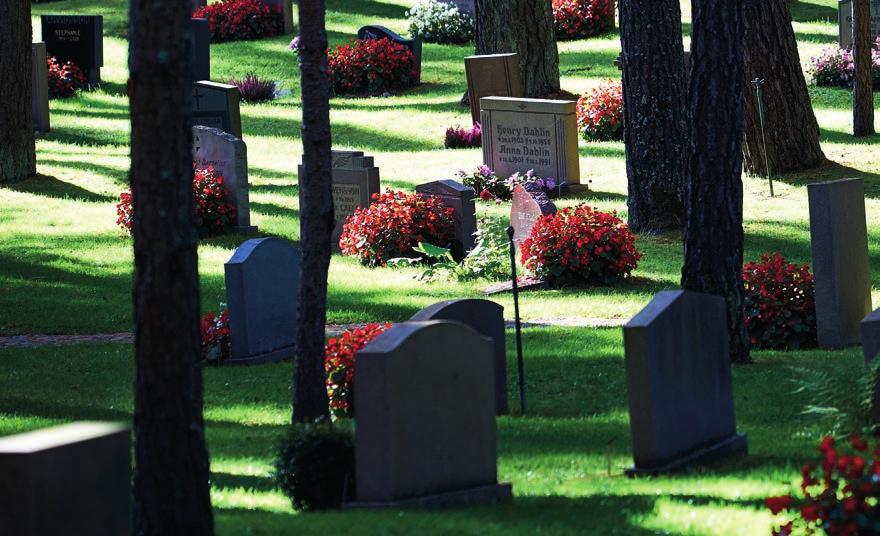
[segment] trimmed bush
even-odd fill
[[[415,84],[416,76],[413,52],[405,46],[387,38],[366,40],[353,40],[346,44],[338,45],[329,54],[328,70],[332,93],[336,95],[364,93],[374,95],[410,87]]]
[[[614,12],[612,0],[553,0],[552,3],[557,39],[562,40],[592,37],[609,31],[614,28]]]
[[[300,511],[338,509],[346,499],[347,492],[353,491],[355,461],[353,435],[351,431],[328,423],[318,424],[296,424],[290,427],[288,434],[282,441],[275,463],[274,479],[279,488],[290,500],[293,507]]]
[[[410,33],[415,37],[421,37],[425,42],[445,44],[461,44],[472,40],[474,36],[474,22],[470,15],[461,12],[454,4],[433,0],[419,0],[407,13]]]
[[[583,94],[578,100],[576,110],[579,131],[584,139],[588,141],[619,141],[623,139],[623,113],[622,86],[621,82],[608,79],[590,92]]]
[[[283,17],[280,10],[275,10],[257,0],[223,0],[199,8],[192,16],[196,18],[204,18],[208,20],[212,36],[212,42],[251,40],[280,34],[284,29]]]

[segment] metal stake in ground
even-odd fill
[[[526,396],[524,378],[524,370],[521,327],[518,297],[519,293],[517,277],[516,256],[516,247],[514,241],[514,228],[510,225],[507,229],[507,233],[510,243],[510,253],[512,280],[512,290],[514,302],[515,322],[515,329],[519,383],[520,405],[522,415],[526,415]]]
[[[757,78],[752,81],[756,91],[756,95],[762,139],[764,161],[771,197],[774,197],[774,191],[773,184],[766,145],[765,126],[765,114],[763,102],[763,86],[765,79]]]

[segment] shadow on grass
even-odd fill
[[[793,22],[808,22],[821,21],[838,22],[838,10],[833,7],[800,1],[796,1],[789,4]]]
[[[821,167],[805,171],[774,176],[772,180],[786,183],[793,186],[803,187],[812,183],[849,178],[863,178],[866,198],[880,199],[880,174],[872,171],[861,170],[832,161],[828,160]],[[880,135],[876,135],[864,141],[850,142],[856,144],[871,144],[880,143]],[[803,214],[808,217],[806,205]]]
[[[88,202],[108,202],[117,199],[112,196],[96,193],[71,183],[60,180],[52,176],[38,174],[21,182],[0,184],[0,188],[23,193],[58,199],[71,199]],[[58,162],[59,165],[67,165],[67,162]],[[73,163],[73,167],[78,167],[78,163]],[[43,163],[48,163],[44,160],[39,161]]]

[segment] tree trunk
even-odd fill
[[[476,0],[476,54],[518,53],[526,97],[538,97],[559,92],[560,88],[559,62],[551,0]]]
[[[778,173],[810,169],[820,165],[826,160],[819,142],[819,128],[812,107],[798,52],[796,39],[787,0],[744,0],[743,5],[743,20],[745,29],[744,58],[745,71],[744,98],[745,127],[744,148],[744,164],[747,172],[766,176],[767,171],[764,161],[763,146],[756,92],[752,80],[759,79],[766,80],[762,87],[768,160],[771,172]]]
[[[296,340],[297,356],[295,361],[293,415],[293,422],[311,422],[317,419],[329,418],[328,397],[325,384],[324,357],[324,335],[327,305],[327,282],[331,253],[331,238],[334,225],[334,212],[331,181],[331,137],[329,113],[329,81],[327,77],[327,37],[325,27],[325,0],[302,0],[299,6],[300,32],[300,57],[302,101],[303,176],[299,177],[299,186],[301,194],[300,225],[303,256],[299,302],[299,327]]]
[[[693,0],[692,66],[690,87],[691,111],[691,154],[684,247],[685,260],[682,272],[682,288],[722,296],[727,304],[731,359],[735,362],[750,361],[748,335],[744,324],[742,270],[743,244],[742,138],[743,124],[742,97],[743,93],[742,6],[739,0]]]
[[[864,137],[874,134],[873,85],[872,66],[872,41],[870,4],[869,0],[853,0],[853,59],[854,63],[853,96],[853,134],[857,137]]]
[[[36,173],[35,160],[35,145],[32,114],[32,28],[30,14],[30,0],[4,0],[0,5],[0,93],[0,183],[22,180]]]
[[[679,0],[623,0],[620,4],[620,15],[623,75],[624,131],[628,185],[628,223],[635,232],[651,232],[681,227],[684,217],[684,192],[689,155],[689,135],[686,76],[684,61]]]
[[[130,0],[129,48],[131,139],[131,181],[134,209],[134,253],[135,387],[134,431],[135,435],[134,535],[212,534],[213,527],[209,488],[209,463],[204,432],[199,320],[200,304],[197,249],[198,239],[193,218],[189,67],[185,33],[190,15],[188,3],[171,0]]]

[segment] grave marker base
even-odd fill
[[[263,364],[276,363],[293,360],[296,354],[294,346],[289,346],[265,353],[239,358],[231,358],[223,362],[223,365],[258,365]]]
[[[652,476],[677,472],[686,468],[704,464],[730,456],[742,454],[747,454],[747,436],[743,434],[736,434],[711,445],[700,448],[690,453],[652,467],[632,467],[625,470],[625,474],[630,477]]]
[[[385,509],[408,508],[441,508],[512,503],[512,484],[506,483],[499,484],[489,485],[442,493],[385,502],[351,502],[343,505],[343,509],[347,510],[360,509]]]

